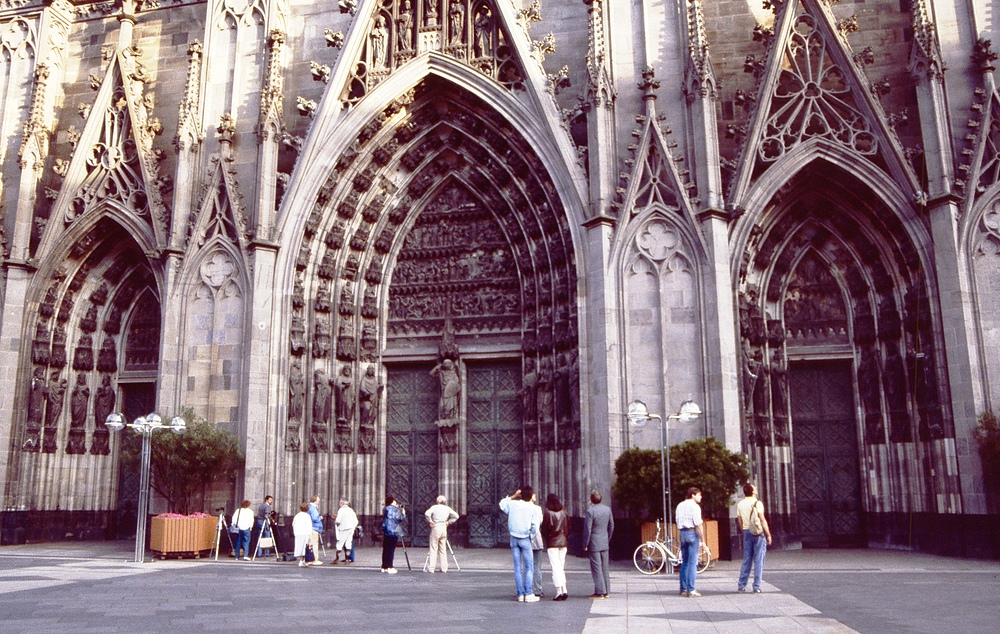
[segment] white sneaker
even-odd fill
[[[382,573],[386,573],[389,571],[385,568],[381,568],[380,571]]]
[[[531,594],[533,595],[526,595],[524,598],[524,602],[529,603],[537,602],[541,599],[537,595]]]
[[[389,574],[397,574],[398,571],[394,568],[390,568],[385,571]]]
[[[524,602],[525,600],[525,596],[523,595],[518,595],[517,601],[520,602]]]
[[[304,561],[300,561],[298,564],[299,567],[305,567],[306,565]]]

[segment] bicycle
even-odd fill
[[[682,564],[682,558],[679,546],[672,537],[667,537],[666,540],[661,539],[662,528],[659,518],[656,522],[657,530],[654,540],[645,542],[636,548],[633,558],[635,566],[641,573],[648,575],[658,574],[668,561],[671,565],[671,572]],[[696,570],[699,574],[707,569],[711,561],[711,553],[705,542],[701,540]]]

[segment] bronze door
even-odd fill
[[[506,529],[506,516],[498,509],[499,500],[521,486],[523,477],[522,440],[522,427],[517,394],[520,388],[520,362],[477,364],[469,363],[467,367],[468,429],[468,508],[469,546],[478,547],[509,546],[509,536]]]
[[[428,544],[428,535],[422,518],[425,510],[433,505],[438,492],[438,432],[434,422],[437,417],[438,381],[429,374],[432,365],[389,366],[387,392],[387,457],[386,494],[394,497],[407,511],[407,521],[404,525],[407,541],[419,546]]]
[[[789,372],[790,393],[793,427],[794,474],[799,531],[805,547],[855,547],[864,545],[862,510],[860,494],[857,424],[854,413],[853,384],[850,362],[831,361],[827,362],[799,362],[791,364]]]

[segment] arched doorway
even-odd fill
[[[941,405],[939,343],[934,325],[936,316],[928,300],[931,284],[913,237],[921,232],[910,227],[853,178],[832,165],[807,169],[785,186],[761,218],[740,272],[740,325],[743,351],[744,441],[756,464],[776,529],[809,546],[862,545],[897,531],[887,526],[901,509],[934,508],[933,490],[939,483],[919,477],[920,463],[945,461],[940,442],[952,432]]]
[[[422,511],[441,492],[469,520],[460,527],[476,544],[491,545],[503,541],[495,504],[510,482],[527,482],[568,499],[578,498],[579,428],[576,297],[576,275],[571,237],[562,203],[547,170],[526,139],[481,99],[431,76],[408,95],[390,105],[361,131],[322,189],[299,251],[290,333],[293,376],[313,377],[310,390],[301,387],[302,420],[290,416],[285,445],[309,491],[350,491],[367,515],[380,513],[382,495],[389,494]],[[385,386],[385,408],[372,407],[366,383]],[[355,389],[361,389],[358,411],[345,408],[330,416],[341,396],[349,403]],[[471,444],[480,432],[493,438],[493,449]],[[488,470],[492,483],[483,494],[473,488]],[[492,501],[473,509],[472,494]],[[317,399],[332,398],[333,410],[317,405]],[[442,389],[451,390],[448,408],[441,403]]]

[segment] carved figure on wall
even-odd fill
[[[98,357],[97,370],[101,372],[117,372],[117,352],[114,338],[110,335],[105,337],[100,351]]]
[[[340,327],[336,354],[338,359],[344,361],[356,361],[357,353],[356,341],[351,326],[343,323]]]
[[[451,359],[445,359],[430,371],[430,375],[438,377],[440,388],[440,392],[437,425],[439,429],[440,446],[443,453],[455,453],[457,449],[457,435],[459,419],[459,397],[461,390],[461,384],[456,363]]]
[[[492,17],[488,8],[484,6],[480,8],[475,20],[475,57],[489,57],[492,53]]]
[[[289,419],[286,429],[285,436],[285,451],[296,452],[300,451],[301,446],[300,429],[300,421],[293,419]]]
[[[748,340],[743,339],[743,370],[742,381],[744,402],[743,400],[744,411],[747,416],[752,416],[754,409],[754,405],[753,396],[757,380],[760,374],[762,362],[760,349],[752,351]]]
[[[371,365],[367,369],[365,375],[359,382],[359,452],[363,454],[375,453],[375,426],[378,416],[380,399],[384,386],[379,381],[375,371],[375,366]]]
[[[48,399],[48,385],[45,379],[45,367],[36,367],[31,381],[29,394],[28,417],[28,425],[36,425],[40,426],[44,421],[44,407]]]
[[[328,313],[331,311],[331,294],[329,282],[324,280],[319,287],[314,307],[317,312]]]
[[[304,353],[305,347],[305,341],[304,337],[305,331],[304,321],[302,317],[298,315],[293,315],[291,319],[290,334],[290,351],[292,355],[300,356]]]
[[[580,372],[578,352],[575,348],[570,351],[569,366],[570,410],[571,414],[570,419],[577,429],[576,438],[578,447],[579,437],[578,426],[581,420],[580,409]]]
[[[386,69],[387,47],[388,31],[384,16],[378,15],[375,26],[370,36],[372,49],[372,66],[373,70]]]
[[[336,400],[335,412],[336,416],[336,429],[335,452],[349,452],[353,450],[351,435],[353,424],[355,403],[354,382],[350,365],[344,365],[339,376],[334,381]]]
[[[94,360],[92,344],[92,335],[85,334],[80,337],[74,356],[73,369],[80,371],[89,371],[94,369]]]
[[[332,393],[330,381],[324,369],[317,369],[314,374],[313,413],[309,451],[314,453],[318,451],[323,452],[328,450],[327,440],[331,411],[331,405]]]
[[[431,27],[437,26],[438,18],[437,0],[430,0],[427,7],[426,22],[426,26]]]
[[[753,398],[754,408],[752,432],[754,436],[751,440],[760,446],[770,446],[770,389],[769,370],[762,362],[755,385]]]
[[[45,367],[36,367],[29,389],[28,406],[28,414],[26,428],[26,436],[21,448],[26,452],[39,452],[41,443],[40,435],[42,424],[44,420],[44,409],[48,399],[48,385],[45,379]]]
[[[373,319],[378,317],[378,310],[376,289],[370,287],[365,290],[361,312],[363,317]]]
[[[289,418],[301,422],[303,418],[305,399],[305,378],[301,369],[301,360],[295,359],[290,367],[289,376]]]
[[[48,406],[46,412],[46,423],[43,431],[42,448],[42,453],[54,453],[56,449],[56,436],[59,419],[63,409],[65,393],[67,389],[67,379],[59,377],[59,371],[53,371],[51,375],[48,393]]]
[[[772,409],[776,444],[780,446],[787,445],[790,439],[789,431],[788,404],[787,367],[782,349],[778,348],[773,351],[770,370],[772,399]]]
[[[94,409],[95,427],[90,451],[91,455],[106,455],[110,454],[109,439],[109,431],[105,424],[108,416],[113,412],[116,401],[116,389],[112,387],[110,375],[105,374],[102,378],[102,385],[97,388],[94,403]]]
[[[757,293],[752,290],[740,295],[740,325],[742,335],[749,340],[751,344],[758,345],[764,343],[764,321],[759,307],[757,304]]]
[[[459,0],[451,0],[449,11],[450,19],[450,43],[453,45],[461,44],[464,31],[465,5]]]
[[[441,363],[435,366],[430,372],[431,376],[436,376],[439,380],[441,392],[439,400],[438,420],[458,420],[459,395],[461,388],[460,379],[454,361],[445,358]]]
[[[555,417],[558,422],[562,422],[570,419],[571,415],[570,407],[571,399],[570,394],[568,353],[557,354],[557,366],[553,376],[555,408]]]
[[[361,346],[363,353],[362,357],[364,361],[373,362],[377,359],[377,349],[378,345],[374,325],[370,323],[365,323],[362,330],[362,335]]]
[[[95,332],[97,328],[97,321],[98,307],[92,303],[85,316],[80,320],[79,325],[80,329],[84,332],[91,333]]]
[[[349,281],[345,282],[341,291],[340,300],[338,310],[339,314],[346,316],[352,315],[354,310],[355,297],[352,283]]]
[[[61,368],[66,365],[66,335],[64,327],[60,324],[55,329],[53,334],[52,349],[49,362],[49,366]]]
[[[322,317],[316,318],[313,346],[313,358],[324,358],[328,356],[331,348],[331,339],[329,326],[327,320]]]
[[[77,377],[77,383],[72,391],[70,401],[71,427],[69,431],[66,454],[82,454],[86,452],[85,439],[86,414],[89,406],[90,390],[86,383],[86,374],[80,373]]]
[[[397,21],[397,46],[399,51],[407,51],[412,50],[412,26],[413,17],[410,0],[404,0],[400,9]]]
[[[554,421],[553,414],[554,399],[553,388],[553,379],[551,365],[551,359],[547,356],[542,356],[540,363],[537,382],[537,413],[539,424],[550,424]]]
[[[533,422],[537,422],[537,383],[538,377],[535,371],[535,361],[528,357],[525,361],[525,372],[522,381],[522,386],[519,395],[522,411],[522,418],[525,423]]]
[[[37,364],[46,365],[49,363],[50,348],[50,333],[45,323],[39,321],[36,326],[36,333],[33,341],[32,350],[32,362]]]

